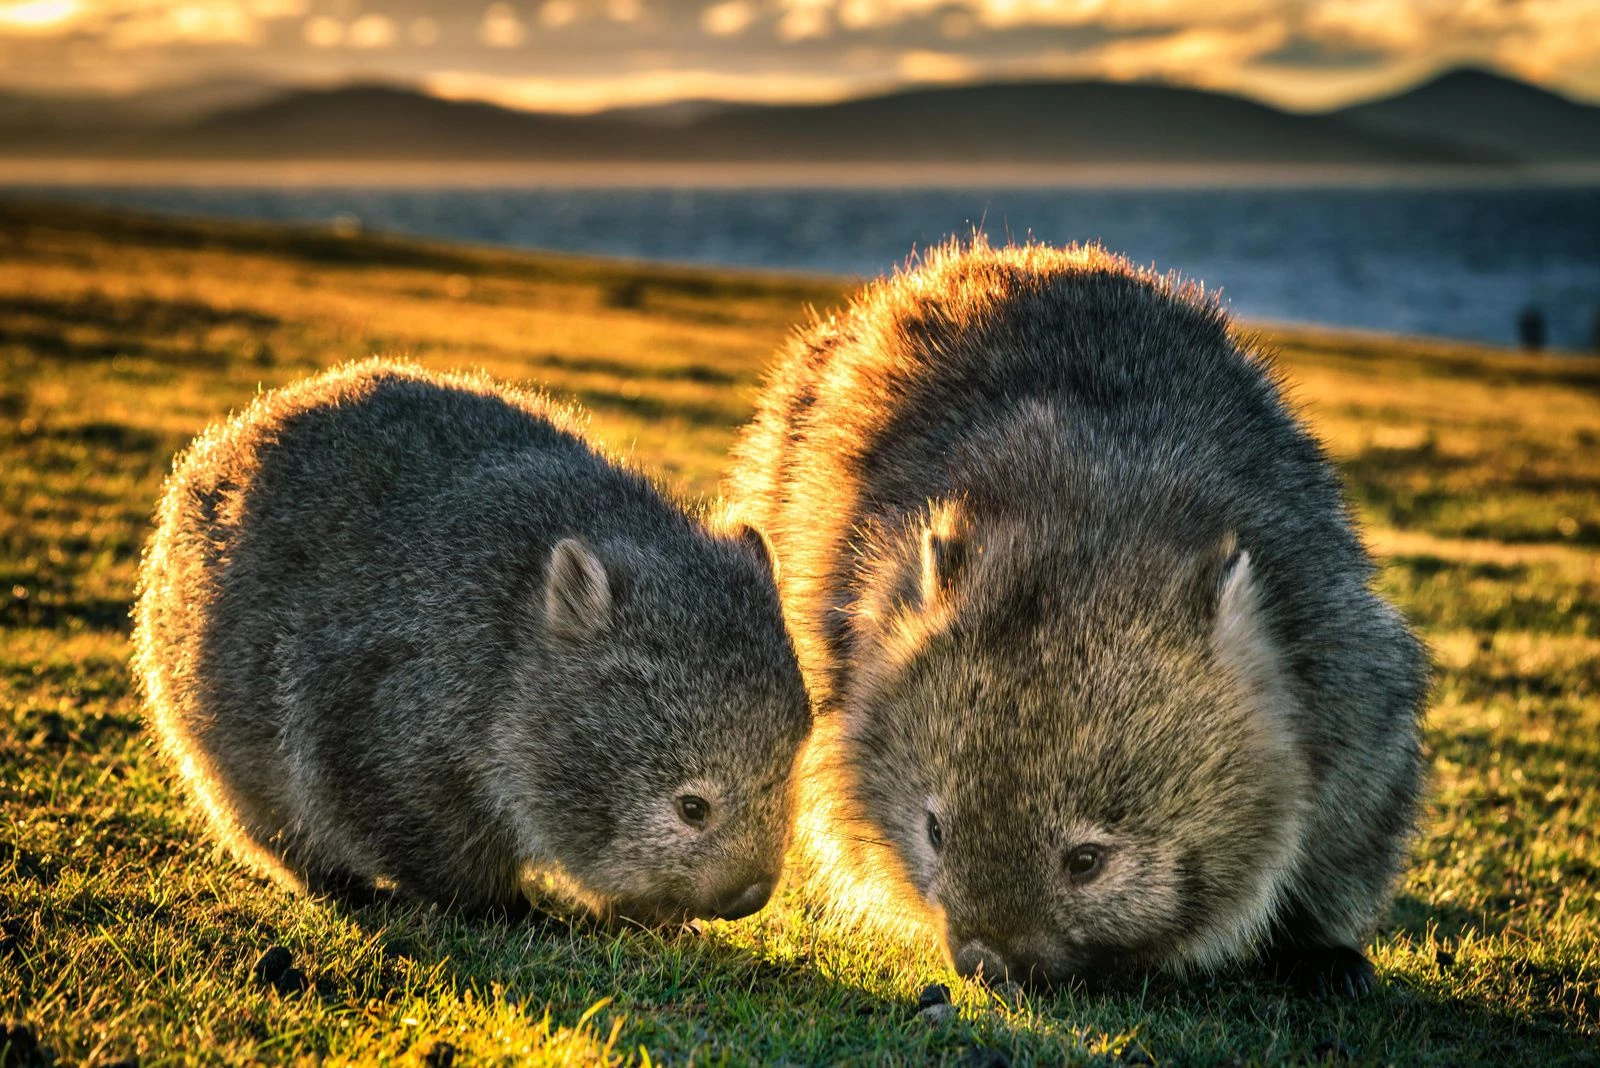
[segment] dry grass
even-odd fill
[[[930,946],[878,946],[826,925],[792,895],[754,921],[665,936],[596,930],[555,921],[508,927],[387,904],[355,909],[288,897],[242,870],[203,841],[143,736],[126,666],[129,597],[150,510],[170,457],[203,423],[266,388],[336,361],[381,352],[538,382],[590,405],[597,430],[694,494],[714,491],[732,429],[748,415],[758,369],[806,305],[837,301],[842,288],[829,282],[667,269],[240,226],[190,225],[0,204],[0,1018],[25,1024],[59,1063],[420,1059],[440,1041],[455,1045],[459,1062],[980,1063],[986,1049],[1019,1063],[1105,1062],[1147,1051],[1157,1063],[1281,1062],[1339,1053],[1395,1063],[1592,1063],[1600,1046],[1600,842],[1600,361],[1305,332],[1276,335],[1295,394],[1345,468],[1351,493],[1387,563],[1382,582],[1427,632],[1440,666],[1429,735],[1437,773],[1427,824],[1391,923],[1373,950],[1384,989],[1362,1005],[1299,1003],[1243,975],[1186,985],[1163,979],[1108,995],[1069,991],[1011,1006],[948,975]],[[310,985],[282,994],[252,978],[254,960],[273,943],[291,948]],[[934,979],[954,987],[960,1020],[935,1028],[915,1018],[916,991]],[[0,1062],[29,1063],[18,1044]]]

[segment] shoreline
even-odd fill
[[[171,235],[179,233],[225,245],[251,244],[286,245],[305,243],[340,246],[354,262],[364,257],[375,263],[398,254],[408,259],[418,256],[451,263],[438,269],[472,271],[483,265],[502,267],[560,264],[565,268],[742,285],[792,287],[815,292],[848,291],[868,280],[868,276],[829,273],[801,268],[753,267],[497,244],[346,225],[341,219],[324,223],[171,212],[51,199],[45,191],[9,189],[0,181],[0,224],[9,214],[75,229],[97,225]],[[1475,358],[1506,361],[1507,370],[1548,360],[1563,361],[1600,359],[1600,354],[1584,349],[1553,346],[1531,351],[1512,344],[1441,335],[1411,333],[1354,325],[1234,314],[1234,322],[1246,333],[1320,347],[1337,345],[1357,353],[1370,353],[1395,345],[1436,354],[1471,352]]]
[[[351,160],[102,159],[64,157],[56,158],[0,158],[0,186],[81,186],[114,185],[246,188],[260,187],[477,188],[919,188],[988,186],[997,188],[1290,189],[1440,189],[1600,188],[1600,163],[1521,165],[1401,165],[1269,163],[938,163],[582,162]]]

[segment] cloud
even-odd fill
[[[735,36],[744,32],[749,26],[756,16],[756,6],[749,0],[725,0],[705,9],[701,14],[700,23],[706,33],[719,37]]]
[[[548,28],[559,28],[567,25],[577,19],[579,14],[579,7],[573,0],[548,0],[539,7],[539,21]]]
[[[896,70],[901,77],[910,82],[958,82],[972,79],[979,71],[968,57],[953,53],[916,50],[903,53],[896,60]]]
[[[392,19],[378,13],[368,13],[361,16],[351,23],[348,32],[348,42],[352,47],[367,49],[387,48],[394,45],[398,37],[398,31]]]
[[[100,42],[117,49],[154,48],[175,44],[223,44],[254,46],[262,42],[267,21],[297,17],[304,13],[304,0],[71,0],[0,0],[0,36],[27,36],[68,38]]]
[[[419,16],[411,21],[407,30],[407,36],[410,42],[420,47],[428,47],[437,42],[440,36],[440,26],[437,20],[429,16]]]
[[[514,48],[522,43],[526,35],[526,28],[514,9],[509,3],[495,2],[486,8],[478,28],[478,36],[483,43],[493,48]]]
[[[1333,70],[1367,69],[1385,64],[1389,56],[1389,52],[1369,46],[1320,41],[1296,33],[1290,35],[1275,48],[1254,57],[1253,63],[1265,67],[1277,67],[1310,71]]]
[[[423,85],[431,92],[448,99],[485,100],[509,107],[540,108],[583,112],[606,108],[654,104],[677,99],[737,99],[771,102],[801,101],[822,103],[842,99],[858,86],[852,79],[833,73],[798,73],[778,74],[708,70],[664,70],[658,69],[599,76],[538,77],[492,76],[472,71],[441,71],[424,78]]]
[[[337,47],[344,41],[345,27],[341,21],[327,16],[316,16],[306,20],[303,26],[304,39],[313,47],[325,49]]]
[[[14,3],[0,4],[0,34],[31,35],[54,35],[60,33],[62,28],[71,24],[79,14],[82,6],[79,0],[22,0]]]
[[[1128,79],[1156,77],[1205,85],[1225,84],[1228,71],[1282,46],[1288,39],[1288,25],[1279,19],[1231,26],[1200,26],[1158,36],[1120,40],[1105,45],[1091,53],[1088,61],[1098,70],[1111,78]]]
[[[288,81],[328,82],[355,75],[475,88],[489,99],[515,99],[523,106],[588,107],[683,91],[745,99],[827,99],[913,81],[1060,76],[1155,77],[1252,93],[1301,107],[1385,89],[1461,61],[1493,64],[1551,85],[1600,96],[1600,3],[1595,0],[1195,0],[0,0],[0,84],[28,88],[123,88],[252,70]]]

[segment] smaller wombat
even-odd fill
[[[715,533],[636,472],[584,442],[573,415],[544,399],[475,378],[374,361],[345,367],[260,397],[240,415],[209,428],[173,466],[141,572],[134,659],[157,734],[221,836],[246,858],[295,888],[356,891],[387,883],[406,895],[473,910],[521,908],[529,879],[598,913],[658,924],[690,916],[736,919],[761,909],[779,875],[790,828],[795,757],[811,726],[807,698],[784,625],[764,541],[750,529]]]

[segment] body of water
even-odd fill
[[[1600,338],[1600,185],[1511,188],[922,188],[450,187],[410,188],[339,186],[272,188],[133,185],[10,186],[12,194],[173,213],[298,222],[358,221],[366,229],[466,241],[692,263],[873,275],[893,269],[914,250],[981,229],[996,241],[1029,236],[1055,244],[1095,240],[1141,263],[1179,272],[1221,291],[1232,311],[1247,318],[1328,324],[1501,343],[1517,342],[1519,315],[1536,308],[1551,346],[1593,351]]]

